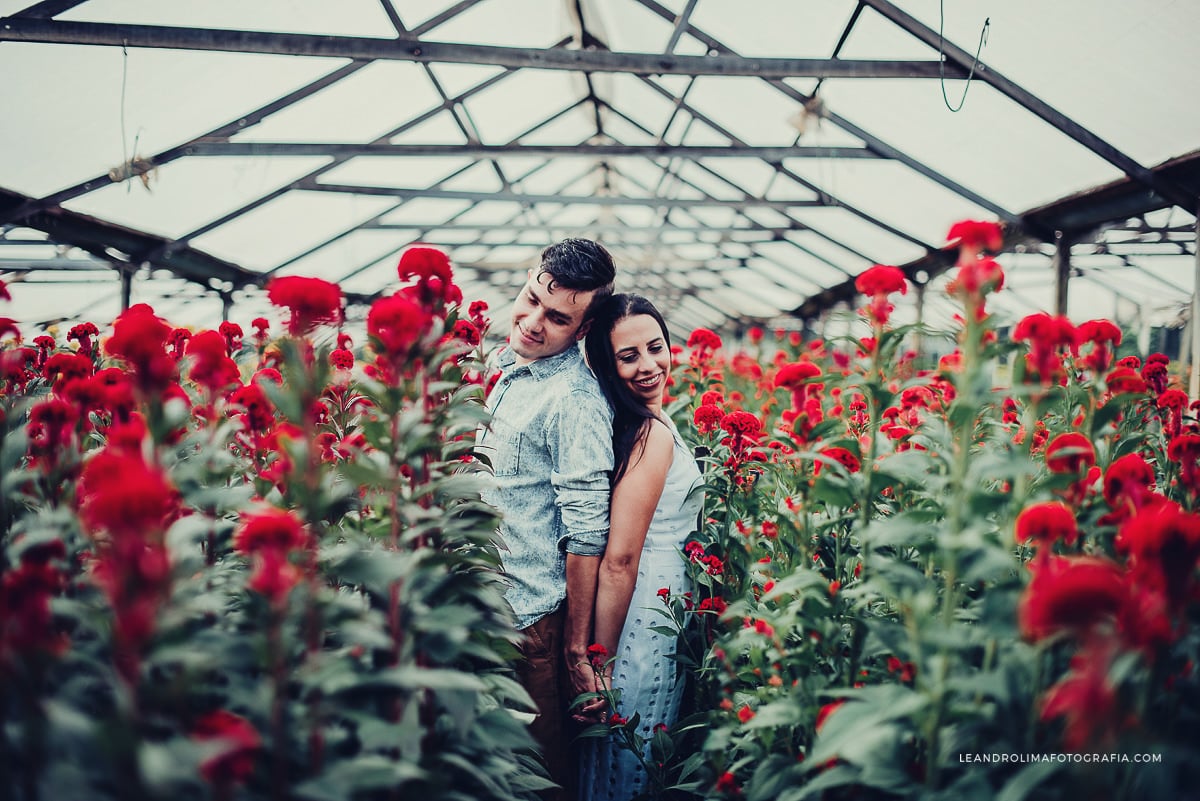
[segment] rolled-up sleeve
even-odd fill
[[[556,410],[557,421],[549,429],[558,433],[550,441],[553,464],[551,478],[563,526],[563,534],[558,545],[568,553],[586,556],[598,556],[604,553],[609,532],[610,478],[613,462],[611,415],[607,402],[601,396],[585,391],[575,391],[563,398]]]

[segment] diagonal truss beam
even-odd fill
[[[1196,199],[1179,187],[1157,175],[1100,137],[1068,117],[998,72],[982,65],[975,72],[974,78],[987,84],[1086,148],[1120,169],[1128,176],[1153,189],[1173,203],[1190,212],[1194,210]],[[974,61],[974,56],[940,37],[938,33],[886,0],[860,0],[879,14],[930,47],[941,50],[947,58],[947,67],[970,68]]]
[[[670,74],[734,76],[783,79],[792,77],[932,79],[940,77],[938,61],[749,58],[733,56],[694,56],[554,48],[518,48],[402,39],[338,36],[201,28],[81,22],[8,17],[0,25],[0,41],[139,47],[376,60],[389,60],[490,65],[499,67],[660,75]],[[950,77],[966,77],[961,68],[947,67]]]
[[[835,125],[864,142],[866,146],[884,157],[896,160],[961,197],[995,214],[1001,219],[1011,223],[1019,222],[1018,216],[1000,205],[980,195],[943,175],[917,159],[896,148],[837,114],[826,110],[823,116]],[[737,52],[695,26],[688,24],[688,33],[713,51],[724,55],[735,56]],[[807,103],[812,98],[782,80],[763,76],[767,83],[785,95],[801,104]],[[657,15],[668,21],[674,20],[674,14],[655,0],[635,0],[640,4]],[[966,72],[956,65],[947,65],[946,77],[951,77],[966,78]]]

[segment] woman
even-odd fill
[[[671,656],[676,650],[676,638],[650,630],[666,621],[653,610],[662,604],[657,591],[668,587],[674,594],[686,590],[687,574],[679,551],[694,530],[703,501],[700,471],[662,407],[671,361],[669,334],[662,316],[648,300],[637,295],[617,294],[608,299],[595,315],[585,343],[588,360],[614,410],[614,463],[610,537],[600,570],[596,602],[594,639],[616,658],[609,667],[608,686],[621,691],[617,713],[628,719],[640,713],[639,732],[648,744],[656,724],[672,725],[678,715],[683,686]],[[640,760],[611,737],[586,740],[581,761],[580,797],[585,801],[626,801],[646,789],[647,777]]]

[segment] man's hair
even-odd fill
[[[538,272],[547,274],[550,279],[547,288],[552,290],[558,287],[576,291],[594,291],[593,295],[584,319],[590,318],[597,306],[612,294],[615,276],[615,266],[611,254],[600,244],[591,240],[579,238],[568,238],[546,248],[542,253]]]

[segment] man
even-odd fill
[[[586,239],[568,239],[545,249],[514,302],[508,344],[494,362],[502,373],[487,398],[494,419],[479,440],[479,451],[490,458],[496,482],[483,498],[501,510],[502,566],[509,584],[506,594],[524,638],[518,677],[539,708],[530,730],[542,749],[551,777],[564,790],[545,794],[547,799],[570,799],[578,770],[570,758],[569,705],[578,694],[599,689],[587,656],[599,567],[609,531],[610,474],[613,462],[610,409],[578,346],[588,329],[593,308],[612,293],[615,270],[612,257],[601,245]]]

